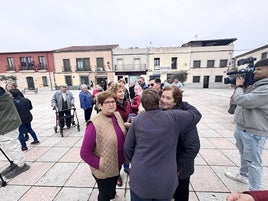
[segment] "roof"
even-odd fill
[[[233,58],[237,58],[242,57],[248,55],[252,53],[254,53],[261,50],[268,48],[268,44],[263,46],[262,46],[258,48],[251,50],[242,54],[236,56]]]
[[[53,50],[55,52],[70,52],[87,51],[98,51],[111,50],[119,46],[118,44],[113,44],[111,45],[103,45],[87,46],[72,46],[64,48]]]
[[[205,40],[199,40],[189,41],[189,42],[182,45],[182,47],[188,47],[192,46],[196,47],[207,46],[223,46],[232,44],[232,43],[238,39],[234,38],[228,38],[226,39],[221,39]]]

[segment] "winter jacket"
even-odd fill
[[[241,87],[236,88],[234,96],[234,102],[237,106],[235,113],[235,122],[238,129],[242,130],[246,130],[246,132],[257,135],[268,136],[268,98],[268,77],[257,81],[252,85],[248,87],[245,91],[245,93]]]
[[[51,103],[52,106],[56,106],[60,112],[62,110],[63,102],[62,92],[60,90],[55,92],[52,98]],[[73,95],[70,91],[66,91],[66,97],[67,105],[67,109],[71,109],[71,106],[74,105],[74,99]]]
[[[146,199],[167,199],[171,198],[178,184],[176,156],[176,151],[178,138],[181,133],[185,132],[188,127],[194,127],[201,118],[201,114],[195,109],[186,111],[178,110],[169,110],[165,111],[157,110],[147,111],[140,114],[134,119],[134,121],[130,127],[125,140],[124,151],[126,158],[131,162],[130,187],[132,191],[136,193],[140,197]]]
[[[28,123],[32,121],[33,117],[30,111],[33,108],[30,100],[26,98],[18,96],[18,97],[13,98],[13,101],[15,105],[20,117],[23,124]]]
[[[0,88],[0,135],[3,135],[12,131],[16,129],[21,125],[21,121],[19,115],[15,106],[12,100],[12,98],[11,94],[6,91],[1,87]]]
[[[91,92],[81,90],[79,94],[80,106],[81,108],[85,110],[93,107],[92,102],[93,98],[91,94],[89,93]]]

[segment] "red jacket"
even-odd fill
[[[127,122],[128,117],[130,113],[132,113],[131,105],[129,100],[127,100],[122,103],[124,104],[121,104],[121,103],[117,101],[117,109],[115,110],[119,112],[121,116],[125,123],[126,122]]]
[[[255,201],[267,201],[268,199],[268,190],[263,190],[265,191],[249,191],[243,192],[250,195],[254,198]]]

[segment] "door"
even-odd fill
[[[33,77],[26,77],[28,89],[32,90],[36,89],[35,88]]]
[[[209,76],[204,76],[203,83],[203,88],[209,88]]]

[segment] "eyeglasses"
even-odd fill
[[[106,101],[102,103],[106,105],[112,104],[115,104],[117,102],[115,101]]]

